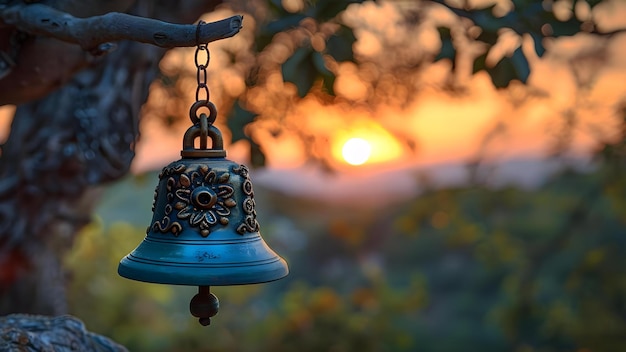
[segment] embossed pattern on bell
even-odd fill
[[[284,277],[289,272],[285,261],[270,249],[260,236],[253,188],[248,168],[226,158],[183,158],[165,167],[160,174],[153,204],[153,218],[143,242],[119,264],[119,275],[137,280],[162,283],[193,285],[226,285],[256,283],[271,281]]]
[[[190,227],[195,228],[194,232],[206,237],[220,228],[232,224],[238,234],[242,235],[260,231],[256,216],[254,196],[248,170],[245,166],[225,160],[219,161],[211,158],[211,167],[206,163],[200,163],[206,160],[183,159],[166,166],[159,176],[160,182],[155,193],[153,221],[150,230],[166,234],[180,235],[184,228]],[[241,192],[241,196],[235,197],[235,191]],[[156,204],[160,201],[166,204]],[[161,199],[160,193],[164,195]]]

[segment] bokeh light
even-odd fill
[[[344,143],[342,150],[342,155],[344,159],[348,164],[355,165],[359,165],[363,164],[369,160],[371,153],[371,144],[366,140],[362,138],[354,137],[356,138],[351,138]]]

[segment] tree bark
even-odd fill
[[[86,51],[97,51],[98,46],[112,41],[127,40],[155,45],[166,48],[179,47],[192,47],[202,43],[206,44],[213,41],[230,37],[237,33],[241,27],[242,16],[238,15],[215,22],[196,25],[192,24],[183,25],[165,22],[153,19],[116,12],[85,18],[78,18],[43,4],[19,4],[0,11],[0,25],[13,25],[18,29],[33,34],[40,34],[59,39],[66,42],[78,44]]]
[[[94,56],[105,55],[116,48],[112,41],[127,40],[168,48],[177,47],[188,47],[231,37],[240,31],[243,17],[239,15],[211,23],[188,24],[172,23],[146,17],[116,12],[103,14],[95,7],[90,13],[83,10],[75,11],[87,17],[80,18],[43,4],[24,4],[19,2],[8,6],[0,6],[0,104],[18,104],[40,98],[66,83],[71,76],[94,60]],[[182,6],[177,10],[169,8],[174,14],[163,11],[164,17],[177,19],[176,15],[197,9],[201,7],[197,3],[195,7]],[[36,33],[46,37],[32,38]],[[217,1],[203,3],[211,6]],[[109,8],[115,9],[111,4],[103,5]],[[119,8],[125,8],[126,3],[122,3]],[[40,59],[46,57],[45,62]]]
[[[2,147],[0,168],[0,315],[18,312],[57,315],[66,313],[65,284],[67,275],[60,260],[71,246],[78,231],[88,223],[101,186],[127,174],[134,155],[133,146],[137,139],[140,108],[146,100],[149,86],[158,71],[158,64],[166,50],[159,47],[125,41],[118,48],[73,76],[69,82],[53,93],[38,101],[18,106],[7,142]],[[203,1],[191,8],[188,2],[177,2],[178,9],[171,4],[141,0],[136,2],[131,13],[140,16],[188,23],[194,21],[198,15],[211,10],[222,1]]]

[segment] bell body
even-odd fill
[[[130,279],[154,283],[205,286],[249,284],[267,282],[279,279],[289,274],[286,262],[267,246],[260,234],[256,216],[254,194],[247,168],[222,157],[184,157],[164,168],[159,176],[159,183],[156,189],[153,207],[153,218],[143,242],[120,262],[117,272],[122,276]]]

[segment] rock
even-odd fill
[[[0,317],[0,351],[51,352],[80,351],[127,352],[126,348],[103,336],[87,331],[83,322],[72,316],[61,316],[55,317],[19,314]]]

